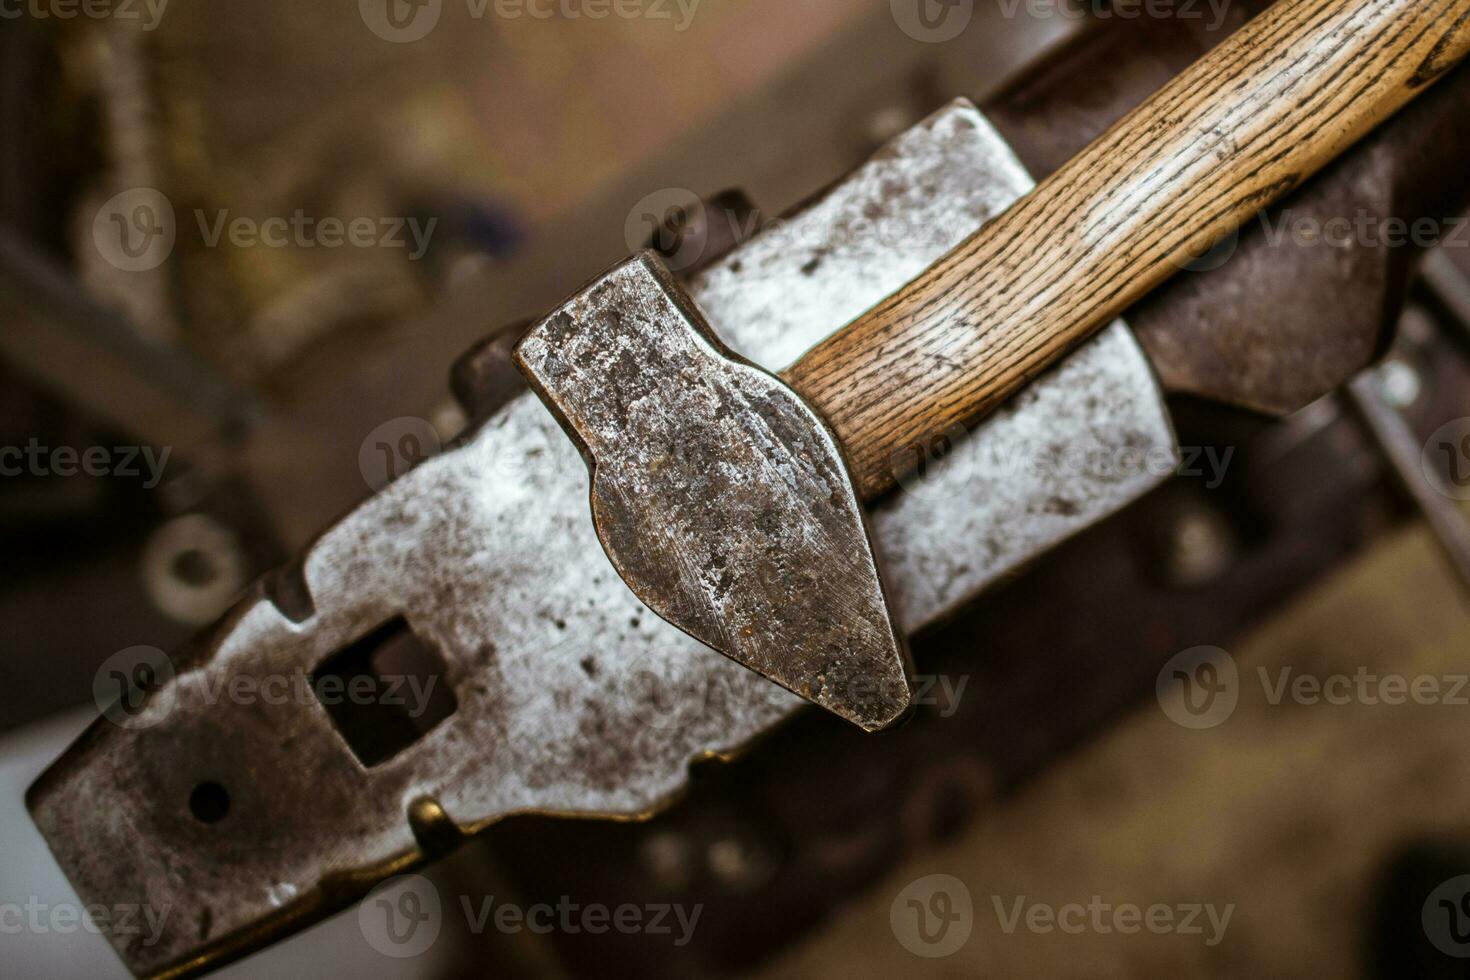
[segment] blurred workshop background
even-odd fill
[[[175,649],[387,479],[361,452],[369,433],[404,417],[427,420],[414,444],[425,454],[451,442],[469,420],[450,367],[484,336],[532,318],[663,229],[644,220],[676,197],[741,191],[740,207],[778,216],[828,186],[950,99],[1007,93],[1017,118],[1028,97],[1016,79],[1047,78],[1080,106],[1104,106],[1121,85],[1104,67],[1151,86],[1199,53],[1197,24],[1141,27],[1058,1],[1066,15],[980,0],[965,31],[940,43],[905,29],[894,0],[666,0],[667,17],[485,16],[447,0],[422,38],[354,0],[156,0],[92,17],[55,0],[0,2],[0,446],[37,449],[0,480],[0,853],[0,902],[66,902],[70,893],[23,809],[23,790],[95,714],[93,680],[104,659],[130,646]],[[1270,684],[1244,683],[1230,723],[1206,738],[1161,711],[1155,680],[1171,655],[1203,645],[1225,649],[1242,674],[1457,676],[1470,672],[1470,605],[1453,557],[1457,501],[1416,499],[1393,455],[1470,410],[1470,248],[1445,245],[1425,260],[1346,270],[1363,291],[1302,274],[1260,329],[1311,333],[1345,306],[1372,315],[1367,350],[1387,359],[1360,383],[1279,418],[1171,385],[1183,443],[1234,448],[1220,486],[1177,480],[1039,561],[914,646],[924,670],[966,682],[960,702],[927,711],[898,737],[864,740],[827,718],[804,714],[736,761],[697,766],[688,799],[646,824],[509,820],[427,873],[449,893],[513,896],[519,902],[676,901],[705,907],[692,940],[448,929],[429,956],[396,962],[370,948],[349,913],[226,970],[220,976],[895,976],[1059,977],[1470,976],[1425,933],[1422,890],[1470,871],[1470,762],[1462,760],[1469,706],[1273,705]],[[892,916],[906,889],[936,873],[961,878],[972,898],[965,943],[942,959],[916,955]],[[123,977],[126,972],[95,934],[0,934],[0,975]],[[1093,902],[1199,908],[1203,932],[1017,927],[1030,909]],[[382,247],[327,247],[290,227],[296,217],[371,218],[362,233]],[[99,246],[114,224],[163,240],[163,254]],[[1431,139],[1470,147],[1464,127]],[[257,245],[274,216],[280,244]],[[1025,125],[1079,128],[1059,115]]]

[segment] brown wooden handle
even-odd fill
[[[868,500],[881,494],[916,460],[915,447],[984,415],[1101,326],[1109,322],[1196,256],[1325,165],[1411,99],[1470,51],[1470,0],[1280,0],[1121,121],[1016,205],[975,234],[912,283],[818,347],[785,373],[785,379],[829,420],[841,438],[860,493]]]

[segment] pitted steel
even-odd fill
[[[912,700],[907,651],[892,622],[862,507],[835,435],[817,413],[775,376],[731,354],[714,335],[693,302],[655,254],[647,251],[614,267],[531,330],[517,348],[515,361],[585,455],[592,470],[591,511],[598,535],[620,576],[649,608],[680,629],[772,681],[869,731],[888,727],[907,711]]]

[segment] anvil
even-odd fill
[[[134,711],[102,718],[33,788],[28,801],[38,825],[85,901],[180,909],[157,944],[110,936],[128,966],[141,975],[183,975],[216,965],[352,902],[381,878],[412,866],[512,812],[633,817],[651,813],[677,794],[692,759],[732,752],[800,707],[801,700],[651,614],[619,576],[588,521],[589,471],[545,404],[529,394],[510,402],[448,452],[411,471],[321,537],[289,571],[252,591],[216,628],[167,666]],[[1033,196],[1005,211],[1031,189],[1025,174],[974,107],[956,102],[902,137],[826,196],[683,284],[717,335],[744,359],[779,371],[801,358],[808,370],[784,373],[815,401],[849,451],[881,398],[839,403],[844,380],[909,385],[943,377],[966,405],[962,413],[926,418],[921,429],[967,427],[958,449],[895,496],[872,483],[869,517],[894,623],[905,634],[935,621],[1007,571],[1142,493],[1167,475],[1168,467],[1129,465],[1079,471],[1054,463],[1081,449],[1117,459],[1173,458],[1173,436],[1148,364],[1123,326],[1098,313],[1147,291],[1157,263],[1205,242],[1230,222],[1210,210],[1208,157],[1241,149],[1212,129],[1172,144],[1186,177],[1198,180],[1206,220],[1145,223],[1166,232],[1155,251],[1140,248],[1129,227],[1168,168],[1128,172],[1127,136],[1149,131],[1126,119],[1102,160],[1119,179],[1099,183],[1111,208],[1082,213],[1086,243],[1107,249],[1113,279],[1059,261],[1056,240],[997,253],[1023,277],[1026,257],[1051,256],[1042,273],[1079,292],[1086,315],[1050,322],[1059,333],[1015,361],[1007,383],[970,388],[973,350],[930,371],[861,354],[894,322],[870,315],[904,295],[915,318],[965,291],[967,278],[949,279],[974,232],[1003,213],[1024,226],[1063,196]],[[217,701],[222,679],[309,673],[364,642],[407,636],[439,653],[456,709],[385,758],[362,759],[321,704]],[[1334,23],[1341,38],[1383,44],[1353,62],[1364,82],[1322,48],[1334,84],[1312,89],[1332,109],[1358,97],[1387,112],[1382,90],[1421,87],[1460,57],[1469,41],[1463,4],[1349,4],[1298,0],[1281,16]],[[1246,177],[1227,198],[1232,213],[1262,204],[1311,171],[1311,161]],[[1253,112],[1281,111],[1294,79],[1283,69],[1249,101]],[[1374,111],[1330,131],[1316,166],[1366,130]],[[878,441],[862,457],[888,459],[895,447]],[[911,419],[894,428],[902,448],[917,430]],[[1189,79],[1171,95],[1187,103]],[[1030,307],[1011,310],[1022,326]],[[1225,53],[1245,59],[1247,43]]]

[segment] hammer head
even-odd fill
[[[616,570],[642,602],[667,621],[754,671],[870,731],[886,727],[905,714],[912,700],[907,650],[892,621],[865,519],[835,436],[820,416],[777,378],[736,356],[719,342],[693,303],[655,255],[645,252],[613,268],[528,333],[515,352],[516,363],[580,449],[591,470],[592,511],[597,533]]]

